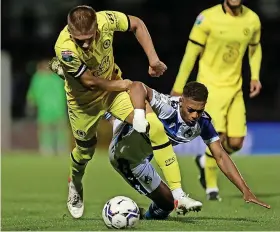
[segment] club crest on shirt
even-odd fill
[[[103,43],[103,48],[106,49],[110,47],[111,43],[112,42],[108,39],[106,39]]]
[[[195,25],[199,25],[203,22],[204,18],[205,17],[201,14],[197,16],[195,23]]]
[[[61,54],[63,60],[67,62],[71,62],[73,59],[73,52],[66,50],[68,51],[62,51]]]
[[[87,133],[81,130],[77,130],[76,132],[79,137],[81,138],[85,138],[86,134]]]

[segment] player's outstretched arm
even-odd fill
[[[224,150],[219,140],[208,145],[210,150],[218,165],[221,170],[232,183],[235,184],[238,189],[243,193],[243,197],[246,202],[249,203],[254,203],[266,208],[270,209],[270,205],[265,204],[267,203],[262,202],[256,198],[256,196],[252,193],[250,189],[241,175],[238,170],[234,163],[230,157]]]
[[[149,63],[149,74],[156,77],[161,76],[167,69],[166,65],[162,62],[160,60],[155,50],[151,37],[145,24],[142,20],[137,17],[129,15],[130,25],[130,31],[133,31],[138,41],[144,50],[147,56]]]
[[[108,80],[100,78],[93,76],[89,69],[87,71],[83,73],[83,74],[80,78],[81,83],[86,87],[92,90],[101,89],[101,90],[110,91],[124,91],[128,90],[130,86],[132,83],[133,82],[127,79],[125,80]]]
[[[189,40],[187,44],[186,50],[179,69],[173,88],[171,92],[171,95],[175,96],[179,96],[181,95],[183,91],[183,87],[186,83],[191,72],[195,64],[196,60],[198,56],[202,51],[203,50],[203,46],[195,42],[196,41]]]

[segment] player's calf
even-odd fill
[[[95,150],[96,139],[95,137],[88,141],[80,141],[76,139],[76,146],[73,150],[70,156],[70,170],[71,170],[68,182],[69,182],[69,188],[67,204],[68,209],[73,218],[78,218],[82,217],[84,209],[83,194],[83,186],[82,181],[85,171],[87,164],[92,158],[94,154]]]
[[[166,219],[173,210],[174,208],[174,199],[172,194],[170,190],[166,184],[162,181],[161,181],[160,185],[152,192],[146,196],[153,200],[149,208],[143,216],[143,219],[152,220],[161,220]]]

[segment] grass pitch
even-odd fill
[[[69,230],[73,231],[108,230],[103,223],[101,213],[104,203],[109,199],[117,195],[127,196],[135,200],[139,206],[148,207],[150,201],[133,190],[113,169],[110,165],[106,152],[98,151],[94,158],[88,166],[84,181],[85,214],[82,219],[74,220],[69,216],[66,205],[67,195],[67,179],[69,166],[68,157],[41,157],[34,155],[2,155],[2,200],[1,204],[2,212],[2,230],[45,230],[58,231]],[[186,217],[173,215],[167,221],[141,221],[134,230],[165,230],[169,231],[196,230],[252,230],[280,230],[280,156],[250,156],[246,157],[233,157],[236,163],[247,182],[255,194],[261,199],[271,205],[272,209],[268,210],[253,204],[245,204],[239,191],[221,174],[219,179],[221,191],[222,202],[210,202],[206,201],[204,192],[200,186],[197,179],[198,172],[192,157],[183,157],[179,159],[183,180],[184,189],[194,198],[200,200],[204,203],[203,210],[198,213],[189,213]]]

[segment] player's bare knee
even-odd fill
[[[243,144],[244,138],[228,138],[228,143],[231,149],[235,151],[239,151],[243,146]]]
[[[130,90],[134,90],[137,91],[138,89],[142,89],[143,87],[143,83],[138,81],[135,81],[131,84],[130,89]]]

